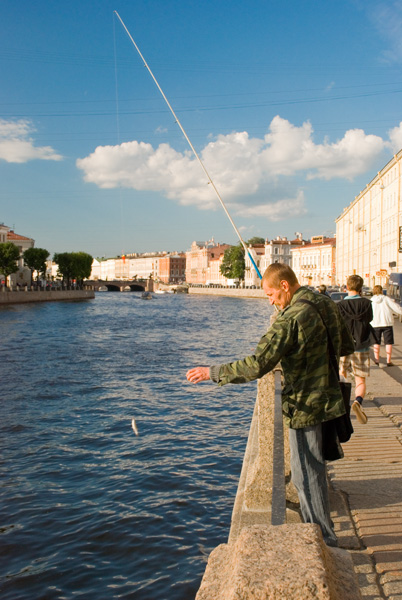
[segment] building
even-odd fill
[[[316,287],[322,284],[329,286],[334,285],[336,274],[335,270],[336,248],[336,238],[327,238],[322,235],[311,237],[310,243],[306,243],[291,250],[292,260],[291,266],[297,277],[300,284]]]
[[[128,260],[124,254],[122,256],[115,258],[115,278],[119,280],[128,280],[130,277],[129,270],[130,272],[130,265]]]
[[[128,259],[129,266],[128,277],[130,280],[135,279],[150,279],[148,278],[158,279],[159,275],[159,261],[160,257],[165,256],[166,253],[145,253],[143,254],[130,254],[126,256],[126,260]]]
[[[186,282],[193,284],[204,284],[208,281],[208,268],[212,260],[217,260],[223,258],[225,250],[231,247],[231,245],[215,243],[213,237],[210,241],[204,242],[193,242],[190,250],[186,252]]]
[[[99,258],[97,259],[93,259],[90,277],[90,279],[96,280],[109,281],[116,279],[116,267],[115,263],[116,259],[112,258],[107,259],[105,258]]]
[[[0,223],[0,243],[6,243],[7,241],[7,234],[9,230],[9,228],[2,223]]]
[[[266,239],[265,244],[260,244],[254,245],[249,248],[255,262],[262,275],[269,265],[276,262],[280,262],[288,265],[292,265],[292,255],[291,253],[293,249],[302,247],[305,243],[302,239],[302,234],[296,234],[297,238],[293,240],[289,240],[285,237],[278,236],[274,239],[270,241]],[[248,255],[246,253],[245,258],[246,267],[245,274],[245,286],[250,287],[255,286],[260,288],[260,280]]]
[[[402,272],[402,217],[401,194],[402,175],[401,170],[402,150],[396,154],[342,213],[336,220],[336,236],[337,242],[336,257],[337,283],[345,284],[347,277],[352,274],[357,274],[363,277],[365,285],[372,287],[377,284],[385,286],[391,272]]]
[[[206,272],[206,284],[211,285],[224,286],[228,286],[228,280],[221,272],[220,268],[222,264],[224,256],[224,252],[216,258],[211,258],[208,266]]]
[[[158,263],[158,268],[159,280],[165,283],[181,283],[185,281],[186,273],[186,257],[185,253],[178,253],[174,254],[168,254],[159,258]]]
[[[30,285],[31,283],[31,270],[24,265],[23,253],[29,248],[34,247],[35,241],[31,238],[17,234],[14,231],[3,225],[3,234],[4,236],[4,228],[7,228],[7,242],[11,242],[16,245],[20,253],[20,257],[18,261],[18,271],[15,273],[9,276],[9,283],[11,287],[15,287],[17,284],[21,286]]]

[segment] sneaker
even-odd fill
[[[375,365],[379,366],[379,361],[378,361],[374,359],[374,361]]]
[[[359,423],[364,424],[366,424],[368,420],[367,416],[363,410],[361,404],[356,400],[352,403],[352,407],[351,407],[354,412]]]
[[[396,366],[391,362],[387,362],[387,367],[391,367]]]

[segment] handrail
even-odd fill
[[[284,455],[284,435],[283,428],[281,376],[282,372],[280,369],[276,369],[274,373],[275,388],[274,409],[274,428],[273,451],[272,495],[271,514],[271,525],[283,525],[286,521],[286,493],[285,478]]]

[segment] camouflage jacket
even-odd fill
[[[317,305],[328,329],[337,357],[350,354],[354,351],[354,342],[334,302],[327,297],[313,292],[304,287],[300,287],[293,296],[289,306],[280,312],[276,320],[259,342],[254,354],[238,361],[210,368],[211,379],[220,385],[231,383],[245,383],[261,377],[270,371],[281,361],[285,382],[282,394],[284,420],[288,426],[295,429],[310,426],[341,416],[345,411],[336,372],[330,365],[329,359],[327,331],[320,316],[314,307],[297,301],[302,298],[310,301]]]

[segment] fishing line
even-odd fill
[[[259,278],[262,279],[262,276],[250,252],[242,238],[240,233],[232,219],[221,197],[219,192],[201,159],[188,136],[175,112],[169,102],[158,82],[136,43],[121,18],[117,11],[114,11],[120,22],[138,53],[160,92],[175,120],[175,121],[181,130],[193,153],[203,170],[208,180],[208,182],[212,187],[216,194],[220,203],[237,235],[239,240],[248,256]]]
[[[117,62],[116,32],[115,20],[113,20],[113,30],[114,52],[114,63],[115,85],[115,93],[116,115],[116,120],[117,142],[120,146],[120,113],[119,102],[118,85]],[[120,217],[121,245],[125,244],[125,223],[123,217],[124,212],[123,209],[123,205],[122,190],[120,186],[119,188],[120,213]],[[125,253],[124,247],[121,250],[121,256],[124,257]],[[124,270],[124,262],[123,264],[123,272]],[[121,274],[124,275],[124,272]]]

